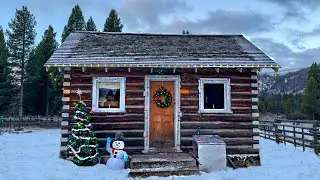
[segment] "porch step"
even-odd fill
[[[172,168],[166,167],[168,168],[154,168],[136,169],[131,169],[130,171],[130,175],[136,177],[140,177],[159,176],[172,176],[177,175],[175,176],[188,175],[194,175],[199,173],[199,171],[198,167],[190,168]]]
[[[188,154],[184,153],[160,153],[154,154],[132,155],[130,163],[130,176],[139,176],[143,177],[152,176],[160,176],[183,175],[190,175],[199,173],[198,167],[194,158]]]

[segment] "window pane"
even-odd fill
[[[98,90],[99,104],[99,108],[120,108],[120,82],[112,83],[107,83],[99,82],[98,85]]]
[[[224,84],[204,84],[204,109],[222,109],[226,108],[224,106],[225,97],[224,99]]]

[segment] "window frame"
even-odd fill
[[[199,78],[199,84],[198,88],[199,92],[199,113],[232,113],[231,108],[231,91],[230,78]],[[204,84],[224,84],[224,109],[204,109]]]
[[[124,77],[93,77],[92,97],[92,111],[95,112],[108,112],[112,113],[121,112],[125,112],[125,100],[126,82],[126,78]],[[98,94],[99,96],[99,88],[97,87],[98,83],[102,83],[114,83],[119,82],[120,84],[120,97],[119,108],[99,108],[98,104],[99,99]]]

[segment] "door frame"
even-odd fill
[[[150,128],[150,99],[152,95],[150,95],[150,81],[167,81],[174,82],[175,95],[174,108],[174,147],[175,151],[180,152],[180,120],[181,116],[180,107],[180,75],[146,75],[145,78],[145,89],[144,93],[145,99],[145,111],[144,122],[145,120],[144,129],[144,150],[141,152],[145,153],[149,152],[150,148],[149,144]]]

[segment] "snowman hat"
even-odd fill
[[[124,141],[124,133],[120,132],[117,132],[115,135],[115,141]]]

